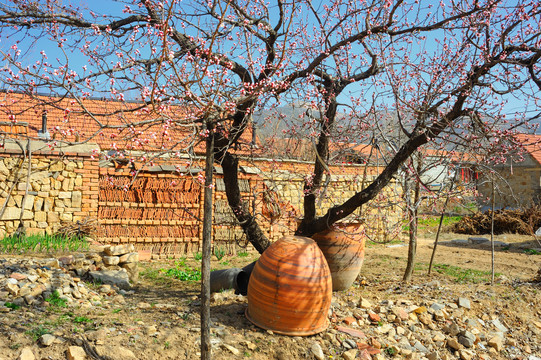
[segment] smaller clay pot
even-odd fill
[[[360,224],[355,224],[341,225],[336,225],[331,229],[311,236],[316,242],[323,253],[326,259],[330,269],[332,277],[332,285],[333,291],[339,291],[348,289],[353,283],[360,272],[364,260],[365,246],[365,237],[360,230]]]

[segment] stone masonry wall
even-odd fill
[[[293,234],[298,221],[302,218],[303,200],[303,190],[305,177],[311,173],[313,165],[308,163],[288,164],[281,161],[279,169],[270,169],[261,174],[266,188],[275,193],[275,197],[281,205],[280,218],[268,225],[269,236],[275,241],[281,236]],[[401,189],[393,181],[374,199],[345,219],[344,222],[363,222],[366,234],[375,240],[384,241],[400,230],[402,215],[399,205],[401,201]],[[318,216],[324,215],[331,207],[339,205],[370,184],[375,178],[381,169],[356,165],[330,166],[331,174],[330,179],[323,178],[323,182],[327,183],[322,193],[322,200],[316,204],[316,212]]]
[[[534,204],[539,204],[539,197],[541,169],[532,167],[533,168],[517,167],[511,170],[509,167],[497,169],[499,175],[494,182],[495,186],[495,206],[498,208],[509,207],[514,208],[530,206]],[[492,192],[492,182],[486,178],[482,178],[479,187],[479,191],[483,196],[487,198],[486,204],[489,205]]]
[[[13,233],[19,226],[22,211],[22,220],[27,234],[55,233],[63,222],[76,222],[88,217],[97,218],[98,198],[98,161],[91,158],[91,153],[73,151],[60,153],[40,150],[32,151],[30,164],[30,176],[28,176],[28,159],[20,149],[12,148],[4,148],[0,155],[0,237]],[[26,192],[26,197],[23,210],[23,201]]]

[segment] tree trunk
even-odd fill
[[[201,284],[201,360],[211,360],[210,327],[210,268],[211,252],[212,230],[213,194],[213,175],[214,153],[214,130],[212,125],[209,120],[206,125],[209,132],[206,142],[206,156],[205,177],[204,200],[203,232],[202,247],[202,260],[201,271],[202,275]]]
[[[408,207],[408,218],[410,219],[409,226],[409,238],[408,257],[406,269],[403,276],[403,282],[410,282],[413,273],[415,262],[417,243],[417,230],[418,226],[417,209],[411,208]]]
[[[251,244],[255,247],[258,252],[261,253],[270,245],[270,242],[261,229],[254,217],[242,202],[239,184],[238,181],[238,158],[230,153],[225,153],[222,163],[225,187],[228,203],[239,223]]]
[[[467,97],[466,95],[461,94],[456,101],[451,110],[444,115],[440,116],[440,120],[428,128],[420,132],[415,132],[398,151],[382,172],[378,176],[369,186],[354,195],[342,204],[329,209],[326,214],[310,222],[302,222],[295,234],[309,237],[316,233],[329,229],[331,225],[351,214],[362,205],[373,199],[391,180],[403,163],[421,146],[425,144],[431,139],[435,138],[448,126],[450,122],[464,115],[462,108]],[[480,72],[475,75],[480,76],[484,72]]]
[[[345,202],[328,210],[324,216],[320,217],[309,223],[302,223],[295,234],[309,237],[316,233],[326,230],[337,221],[342,219],[349,215],[360,206],[366,203],[374,198],[391,180],[400,167],[415,150],[428,141],[427,134],[425,133],[411,138],[402,146],[392,160],[371,184],[361,191],[355,194]]]
[[[250,101],[237,108],[236,112],[233,116],[234,120],[232,129],[226,137],[220,130],[215,133],[214,158],[215,162],[223,167],[223,176],[226,195],[229,205],[232,211],[248,240],[256,249],[261,254],[270,244],[270,242],[261,229],[255,218],[243,204],[238,179],[238,159],[236,155],[232,154],[228,151],[232,145],[238,141],[247,127],[250,118],[249,113],[257,101]]]
[[[420,193],[420,182],[419,175],[422,168],[422,161],[420,158],[419,161],[416,173],[413,174],[415,184],[413,201],[411,199],[411,195],[407,187],[405,195],[408,198],[407,203],[409,223],[409,238],[408,257],[406,269],[403,276],[403,281],[408,283],[411,279],[413,274],[415,263],[417,244],[418,220],[418,213]]]

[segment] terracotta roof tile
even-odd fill
[[[541,165],[541,135],[531,134],[516,134],[515,138],[519,144],[521,144],[526,151]]]
[[[38,132],[41,128],[43,111],[47,111],[47,129],[53,139],[74,142],[81,141],[96,142],[103,151],[113,149],[143,151],[157,151],[171,149],[187,153],[191,144],[197,144],[193,151],[199,153],[204,151],[204,142],[200,141],[197,127],[187,117],[186,108],[174,105],[155,110],[141,103],[92,99],[85,99],[80,102],[69,98],[52,98],[45,96],[31,97],[19,93],[0,93],[0,132],[13,134],[27,131],[29,137],[38,137]],[[240,142],[247,144],[251,141],[251,131],[246,131]],[[26,123],[26,131],[21,130]]]

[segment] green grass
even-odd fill
[[[491,271],[483,271],[471,269],[466,269],[455,266],[444,264],[434,264],[433,269],[439,273],[444,274],[453,278],[459,283],[482,283],[491,281]],[[502,273],[495,273],[495,277],[500,276]]]
[[[90,319],[84,316],[77,316],[72,319],[73,322],[76,323],[82,324],[82,323],[86,324],[87,323],[93,323],[93,320]]]
[[[39,252],[43,253],[62,252],[72,252],[82,250],[88,250],[89,244],[86,239],[74,237],[75,238],[69,238],[53,235],[39,235],[35,234],[22,237],[7,236],[0,240],[0,252],[11,254],[16,253]]]
[[[439,225],[440,220],[440,216],[432,216],[426,217],[420,216],[418,220],[418,231],[424,231],[432,229],[436,232]],[[461,216],[451,216],[453,217],[444,216],[442,223],[442,227],[446,227],[454,224],[461,220]],[[405,231],[409,231],[409,225],[403,225],[402,230]]]
[[[525,249],[524,252],[525,253],[529,255],[541,255],[541,252],[534,249]]]
[[[57,308],[63,308],[67,306],[67,300],[60,297],[59,293],[55,290],[50,296],[45,299],[52,307]]]
[[[191,268],[182,261],[175,262],[175,268],[168,269],[166,270],[162,270],[166,275],[183,281],[201,281],[201,270]]]
[[[245,251],[241,252],[238,252],[237,255],[239,257],[244,258],[249,256],[249,253]]]
[[[20,306],[16,304],[10,302],[6,302],[4,305],[4,306],[13,310],[16,310],[20,308]]]
[[[193,255],[195,260],[200,261],[202,260],[202,253],[200,252],[195,252]]]
[[[35,341],[36,341],[43,335],[52,333],[52,331],[48,328],[43,326],[43,325],[39,325],[27,331],[26,330],[25,334],[31,337]]]
[[[433,217],[421,218],[419,220],[419,227],[424,227],[429,228],[433,227],[437,228],[439,225],[440,217],[438,216],[431,216]],[[446,226],[451,225],[458,222],[461,218],[460,216],[456,216],[450,217],[444,216],[442,223],[442,226]]]
[[[169,276],[167,276],[164,272],[166,271],[163,269],[159,269],[147,268],[140,272],[140,277],[144,279],[148,280],[156,284],[156,285],[169,286],[173,283],[174,280]]]
[[[370,248],[371,247],[375,247],[384,245],[385,246],[403,244],[405,244],[403,240],[397,239],[393,239],[388,241],[382,242],[371,241],[370,239],[367,239],[366,243],[366,247]]]

